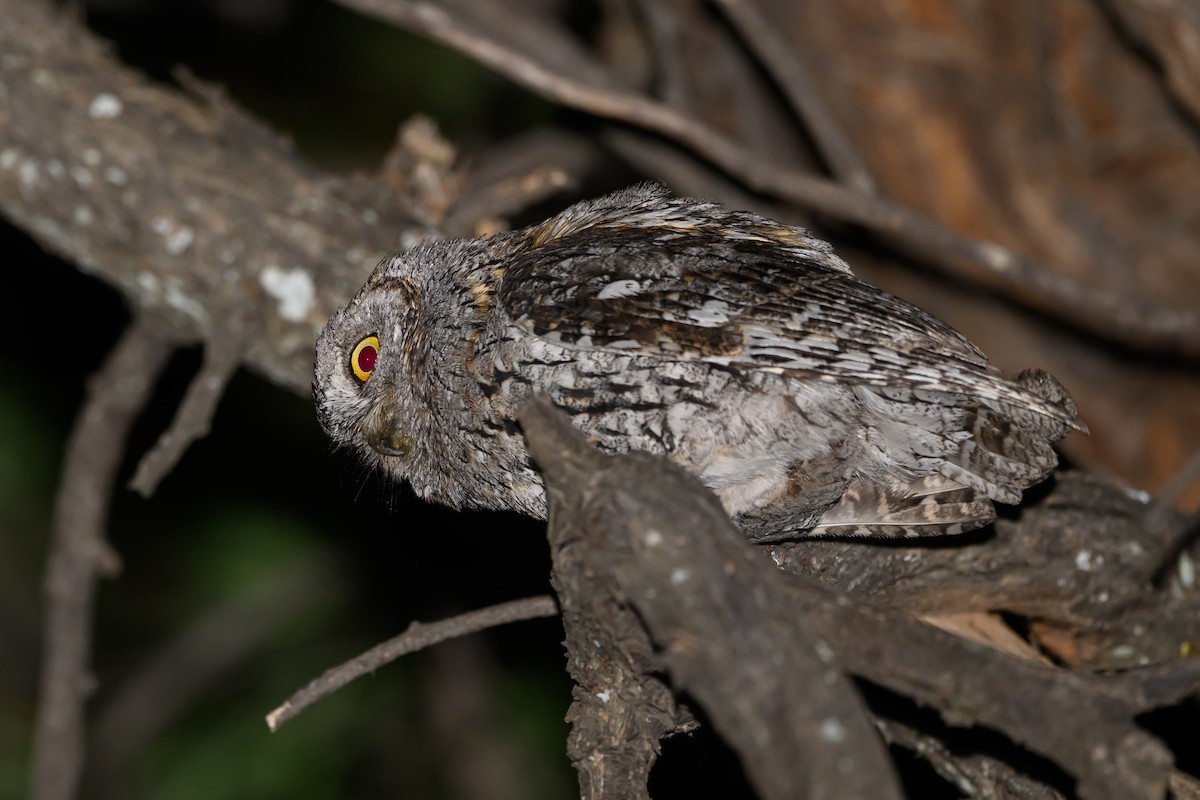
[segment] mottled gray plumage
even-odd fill
[[[990,500],[1017,503],[1023,489],[1043,479],[1057,462],[1051,446],[1078,424],[1074,405],[1057,380],[1037,370],[1003,378],[973,345],[937,318],[857,279],[827,245],[803,230],[701,201],[671,197],[663,188],[647,184],[576,205],[540,225],[487,238],[428,242],[384,260],[355,298],[329,321],[318,342],[314,392],[322,425],[332,438],[411,484],[424,497],[456,507],[506,508],[544,517],[547,505],[540,476],[530,463],[514,413],[532,392],[546,393],[603,451],[647,450],[668,455],[711,487],[749,537],[762,540],[814,533],[904,535],[952,533],[984,525],[995,516]],[[378,349],[352,364],[357,344],[376,336]]]

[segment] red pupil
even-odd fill
[[[372,371],[377,357],[377,351],[375,347],[367,345],[360,350],[358,356],[358,365],[360,370],[368,373]]]

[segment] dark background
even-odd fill
[[[563,750],[570,691],[556,619],[520,623],[409,656],[323,701],[276,734],[268,734],[262,716],[309,679],[408,626],[501,601],[547,592],[549,562],[541,524],[512,516],[452,512],[414,500],[407,487],[387,485],[326,443],[308,400],[241,372],[224,395],[209,436],[194,445],[151,500],[118,490],[108,530],[124,571],[100,589],[94,655],[93,745],[84,798],[571,797],[578,792]],[[542,101],[452,51],[325,3],[276,0],[108,2],[79,6],[88,26],[111,42],[122,60],[169,84],[180,65],[203,80],[223,86],[235,102],[289,137],[311,163],[334,172],[374,171],[392,145],[399,124],[414,113],[428,114],[466,157],[509,135],[552,123],[588,135],[595,123]],[[0,332],[0,797],[25,797],[39,654],[40,581],[61,454],[87,380],[131,317],[117,291],[46,254],[24,233],[0,221],[0,261],[18,282],[1,296]],[[1195,364],[1118,347],[988,299],[985,291],[879,265],[877,241],[837,226],[832,232],[858,271],[947,318],[1008,368],[1047,365],[1073,390],[1094,435],[1068,441],[1068,455],[1082,466],[1155,491],[1167,481],[1196,442]],[[705,733],[670,741],[652,787],[655,797],[743,793],[737,766],[720,743]],[[121,482],[169,422],[200,361],[198,349],[177,356],[135,431]],[[1194,307],[1195,274],[1175,285],[1140,262],[1115,284]],[[912,204],[945,202],[951,222],[971,234],[996,235],[966,210],[956,218],[953,192],[937,193],[919,181],[893,181],[891,193]],[[922,764],[899,754],[914,797],[956,796]],[[629,166],[587,173],[576,192],[591,195],[637,178]],[[1164,163],[1117,156],[1088,173],[1121,180]],[[900,128],[892,152],[870,156],[879,175],[905,170],[885,154],[917,147],[924,137]],[[597,7],[579,2],[571,22],[586,42]],[[515,224],[531,221],[566,204],[566,198],[528,210]],[[1148,264],[1156,258],[1156,242],[1138,244]],[[1040,349],[1037,336],[1056,336],[1055,348]],[[1181,223],[1177,248],[1187,249],[1188,227]],[[182,662],[161,661],[181,646]],[[1180,505],[1195,507],[1196,489]],[[1182,186],[1195,176],[1180,168]]]
[[[150,501],[124,489],[115,498],[109,531],[125,565],[119,579],[102,583],[96,627],[96,717],[146,676],[139,670],[216,608],[251,593],[304,561],[313,561],[311,597],[258,620],[262,638],[229,652],[229,663],[191,697],[181,698],[149,746],[119,775],[85,777],[85,797],[204,798],[461,797],[474,782],[521,787],[524,797],[567,797],[577,790],[563,751],[570,694],[557,619],[528,622],[408,658],[343,690],[272,736],[262,717],[320,672],[403,630],[413,620],[429,621],[487,604],[548,591],[549,559],[541,524],[514,516],[453,512],[414,500],[407,487],[388,486],[327,444],[309,401],[241,372],[221,402],[210,436],[196,443]],[[449,51],[322,3],[162,3],[95,3],[83,7],[89,26],[113,42],[122,59],[167,82],[178,65],[227,88],[234,100],[290,136],[312,162],[338,170],[373,169],[391,145],[398,122],[417,110],[433,114],[447,132],[466,141],[549,114],[548,107]],[[39,649],[40,580],[61,453],[86,382],[130,318],[117,292],[44,253],[23,233],[0,221],[0,248],[8,273],[20,275],[19,291],[4,292],[0,334],[0,786],[0,797],[24,797]],[[198,350],[177,356],[135,432],[121,483],[168,423],[200,359]],[[128,743],[97,741],[94,763]],[[494,739],[504,752],[481,752],[471,744]],[[423,79],[397,82],[389,76],[414,72]],[[136,718],[144,709],[122,703],[122,713]],[[206,648],[232,647],[210,636]]]

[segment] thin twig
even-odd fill
[[[965,797],[998,798],[1005,800],[1064,800],[1063,795],[1053,788],[1020,771],[1003,759],[985,752],[975,752],[952,747],[940,738],[928,732],[885,717],[875,717],[875,724],[885,741],[894,748],[901,748],[924,760],[945,780],[959,789]]]
[[[1100,5],[1114,15],[1129,36],[1143,52],[1149,52],[1160,65],[1165,75],[1167,85],[1177,102],[1188,111],[1194,121],[1200,121],[1200,47],[1196,47],[1200,33],[1200,6],[1190,0],[1157,0],[1151,3],[1144,0],[1101,0]]]
[[[1200,780],[1176,769],[1172,774],[1169,783],[1172,800],[1200,800]]]
[[[1167,525],[1175,510],[1175,505],[1192,484],[1200,477],[1200,448],[1198,448],[1176,472],[1160,493],[1152,502],[1144,517],[1144,527],[1151,541],[1165,541],[1162,553],[1152,575],[1152,582],[1159,585],[1191,544],[1200,530],[1197,526],[1197,514],[1186,517],[1181,525],[1172,527],[1165,537],[1156,533]]]
[[[751,194],[731,177],[696,158],[694,154],[679,148],[659,137],[641,130],[611,123],[598,132],[598,140],[634,169],[653,175],[682,193],[698,197],[721,197],[726,204],[771,218],[781,219],[780,205],[768,198]]]
[[[558,607],[554,598],[547,594],[494,605],[429,624],[414,622],[401,634],[326,672],[303,688],[266,716],[267,725],[273,733],[283,724],[317,701],[339,689],[358,677],[375,670],[403,656],[447,640],[518,621],[558,615]]]
[[[435,3],[419,0],[336,0],[339,4],[433,38],[554,102],[651,131],[692,150],[754,189],[866,228],[884,237],[905,254],[925,260],[945,273],[983,286],[1105,340],[1148,350],[1173,352],[1191,357],[1200,356],[1200,311],[1163,308],[1143,300],[1094,289],[996,243],[975,241],[896,203],[765,160],[693,118],[642,95],[574,80],[561,69],[552,69],[523,52],[507,47],[466,21],[454,17]]]
[[[92,635],[92,614],[96,580],[100,574],[116,572],[118,562],[105,541],[104,527],[115,476],[130,428],[149,397],[172,349],[153,323],[140,317],[127,329],[89,385],[88,397],[77,419],[67,447],[58,495],[45,583],[46,604],[42,671],[33,749],[32,796],[36,800],[68,800],[76,795],[86,750],[84,707],[90,691],[89,660]]]
[[[769,176],[780,171],[778,166],[760,160],[698,120],[648,97],[620,89],[585,83],[560,70],[552,69],[528,54],[509,47],[465,20],[454,17],[438,4],[421,0],[335,0],[341,5],[430,37],[473,58],[485,66],[554,102],[651,131],[682,144],[753,185],[763,182],[774,183]],[[857,195],[830,181],[790,170],[782,170],[787,181],[777,181],[782,185],[791,184],[789,191],[797,202],[820,207],[841,197],[853,198]]]
[[[716,5],[720,7],[737,30],[748,48],[755,52],[762,64],[773,77],[788,100],[794,112],[806,125],[821,155],[835,176],[851,188],[860,192],[875,193],[876,185],[858,152],[837,121],[812,80],[806,67],[793,46],[783,39],[777,28],[764,18],[753,0],[716,0]]]
[[[248,334],[249,322],[244,311],[232,313],[225,324],[216,327],[222,337],[206,343],[203,364],[193,379],[171,425],[159,438],[154,447],[143,456],[130,483],[130,488],[145,497],[150,497],[164,477],[173,469],[190,444],[208,434],[216,407],[243,356],[243,345]]]
[[[649,56],[653,59],[654,71],[658,85],[657,92],[664,103],[679,110],[689,110],[693,104],[693,95],[689,78],[688,64],[683,55],[683,27],[689,23],[681,19],[679,2],[672,3],[661,0],[637,0],[636,5],[647,29]],[[689,3],[686,7],[693,12],[701,10],[698,5]]]
[[[450,236],[479,236],[481,221],[485,225],[498,219],[508,219],[568,188],[577,188],[583,175],[594,169],[598,161],[598,150],[593,141],[561,131],[538,130],[491,146],[473,158],[461,196],[442,223],[443,231]]]

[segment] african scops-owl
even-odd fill
[[[420,496],[456,507],[510,509],[545,517],[547,497],[514,415],[527,397],[542,392],[566,412],[597,448],[610,453],[644,450],[666,455],[711,488],[747,537],[762,541],[811,534],[921,535],[954,533],[984,525],[995,516],[991,501],[1018,503],[1023,489],[1042,480],[1057,463],[1052,445],[1079,424],[1074,404],[1057,380],[1038,370],[1004,378],[966,338],[925,312],[857,279],[828,245],[804,230],[708,202],[674,197],[660,186],[643,185],[579,204],[536,226],[484,238],[426,242],[383,261],[357,295],[331,318],[318,340],[314,392],[321,424],[333,439],[410,484]]]

